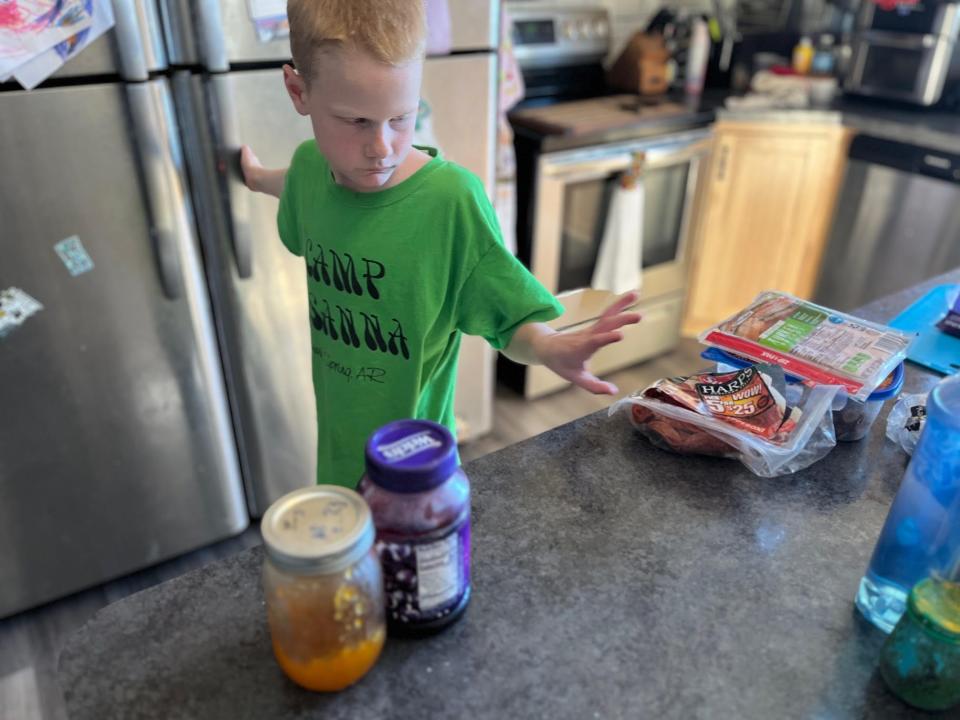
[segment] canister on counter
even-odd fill
[[[463,614],[470,599],[470,484],[459,463],[455,439],[446,427],[428,420],[400,420],[382,427],[371,436],[366,447],[366,472],[358,489],[371,508],[377,533],[376,546],[382,562],[386,594],[387,624],[390,634],[412,636],[429,634],[443,629]]]
[[[320,485],[291,492],[271,505],[260,524],[266,552],[262,578],[274,653],[282,671],[297,684],[314,691],[338,691],[351,685],[365,675],[376,662],[385,640],[382,568],[374,547],[375,532],[369,507],[355,491],[338,486]]]
[[[960,703],[960,584],[934,577],[921,580],[911,591],[905,612],[884,645],[880,661],[881,675],[890,689],[907,703],[925,710],[944,710]]]

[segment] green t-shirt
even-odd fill
[[[279,235],[289,250],[305,259],[313,357],[312,362],[318,424],[317,482],[354,486],[363,473],[365,441],[374,430],[390,421],[403,418],[432,419],[455,431],[454,394],[461,333],[483,336],[497,350],[506,347],[520,324],[551,320],[562,314],[562,306],[503,246],[496,216],[479,179],[464,168],[443,159],[434,148],[420,148],[433,158],[403,183],[377,192],[359,193],[336,184],[328,164],[311,139],[297,149],[287,174],[278,214]]]

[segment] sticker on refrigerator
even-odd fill
[[[287,38],[289,34],[289,27],[286,12],[286,0],[248,0],[250,16],[260,42],[267,43],[279,39]]]
[[[94,268],[93,262],[78,236],[72,236],[55,244],[54,249],[67,269],[71,276],[75,277],[81,274],[88,272]]]
[[[43,309],[43,305],[19,288],[13,287],[0,291],[0,338],[2,338],[24,323],[30,316]]]

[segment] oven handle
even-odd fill
[[[561,178],[566,182],[576,182],[606,175],[615,172],[628,170],[633,160],[633,154],[629,152],[623,152],[612,156],[575,163],[554,165],[546,164],[543,169],[544,174],[552,178]]]
[[[615,155],[573,163],[546,163],[543,168],[543,174],[553,179],[558,179],[568,183],[577,182],[593,179],[615,172],[628,170],[637,152],[644,154],[644,169],[652,169],[687,162],[708,153],[712,140],[709,136],[683,144],[656,146],[639,146],[634,150],[626,150]]]
[[[912,35],[908,36],[903,34],[883,31],[869,31],[859,34],[856,40],[868,46],[922,51],[935,47],[940,41],[949,44],[948,39],[929,34],[923,35]]]

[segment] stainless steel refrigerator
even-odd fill
[[[298,144],[312,135],[309,120],[296,114],[284,89],[280,67],[291,58],[282,18],[259,22],[254,12],[265,3],[230,0],[161,0],[171,64],[182,69],[173,75],[178,117],[185,144],[194,201],[223,354],[249,508],[256,517],[279,495],[314,482],[317,432],[311,374],[305,267],[302,260],[290,254],[280,242],[276,228],[277,200],[244,189],[237,161],[241,143],[250,144],[267,167],[285,167]],[[493,193],[499,9],[498,0],[450,0],[453,54],[426,59],[423,94],[432,111],[433,131],[444,154],[477,173]],[[464,338],[456,410],[463,440],[489,430],[492,415],[493,371],[491,350],[479,338]]]
[[[186,179],[158,15],[152,3],[116,0],[117,28],[90,46],[42,88],[27,93],[4,85],[0,94],[0,404],[0,610],[1,617],[174,556],[244,530],[248,520],[219,350]]]

